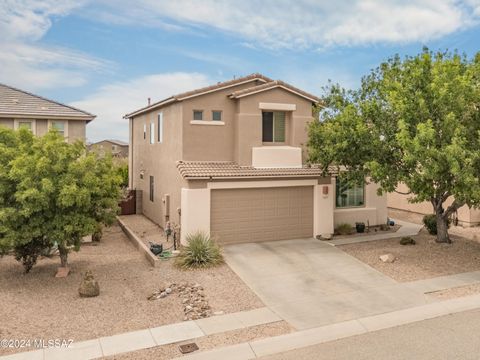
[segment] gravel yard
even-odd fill
[[[417,236],[413,236],[417,245],[399,245],[400,238],[381,240],[337,246],[338,248],[355,257],[390,277],[400,282],[405,282],[447,275],[480,270],[480,243],[452,235],[453,244],[436,244],[433,236],[422,230]],[[379,256],[390,253],[397,258],[394,263],[385,263],[379,260]]]
[[[59,263],[58,257],[41,259],[29,274],[23,275],[23,267],[10,256],[0,258],[0,334],[0,338],[13,339],[25,339],[29,338],[50,339],[64,338],[78,341],[182,321],[184,316],[181,300],[176,294],[150,302],[147,298],[155,290],[170,283],[193,282],[201,285],[213,311],[235,312],[264,306],[257,296],[225,265],[213,269],[193,271],[183,271],[173,267],[173,260],[165,260],[159,268],[153,268],[131,243],[118,226],[115,225],[105,230],[102,242],[83,245],[79,253],[72,252],[69,257],[71,272],[67,278],[53,278]],[[79,298],[78,288],[85,270],[92,270],[100,285],[100,296],[95,298]],[[0,349],[0,356],[13,350]],[[19,349],[25,351],[30,349]]]
[[[199,349],[195,353],[212,349],[260,339],[289,333],[293,331],[292,327],[285,321],[280,321],[274,323],[250,327],[218,334],[211,335],[200,338],[193,341],[194,342],[198,345]],[[193,342],[191,341],[181,343],[171,344],[157,347],[113,356],[104,358],[110,360],[133,360],[137,359],[150,360],[159,360],[170,359],[182,356],[178,348],[179,344]]]

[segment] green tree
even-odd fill
[[[326,88],[325,107],[319,109],[319,121],[312,123],[309,129],[309,153],[310,161],[321,165],[325,172],[332,166],[337,167],[349,181],[358,181],[366,177],[379,184],[379,192],[394,192],[402,182],[407,185],[411,202],[428,201],[432,204],[437,223],[437,242],[450,242],[448,231],[448,218],[461,206],[479,207],[480,200],[480,52],[472,60],[456,53],[441,52],[433,53],[425,48],[419,55],[402,59],[398,56],[389,59],[363,78],[359,89],[347,91],[336,85],[332,84]]]
[[[42,137],[35,137],[27,130],[23,129],[16,131],[0,128],[0,248],[3,253],[13,250],[18,260],[22,261],[27,272],[32,268],[41,252],[57,244],[62,266],[66,266],[70,249],[79,250],[82,237],[93,233],[101,223],[110,224],[113,220],[117,211],[120,194],[120,178],[116,173],[110,159],[100,159],[94,154],[87,154],[84,144],[80,142],[69,144],[56,132],[52,131]]]

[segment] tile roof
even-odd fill
[[[239,90],[234,92],[229,96],[232,98],[238,98],[246,96],[278,87],[281,87],[291,92],[295,93],[316,103],[322,101],[317,97],[293,86],[280,80],[275,80],[261,85],[255,86],[245,89]]]
[[[266,83],[273,80],[263,75],[258,73],[254,73],[247,76],[241,77],[231,80],[219,83],[209,86],[182,93],[178,94],[154,103],[125,115],[124,118],[128,118],[135,115],[138,115],[144,112],[161,106],[167,104],[183,100],[190,97],[194,96],[198,96],[202,94],[221,89],[227,87],[236,85],[244,82],[251,81],[258,79]]]
[[[177,161],[177,167],[183,178],[192,180],[195,179],[219,179],[242,178],[263,178],[286,177],[312,177],[316,178],[325,176],[320,168],[316,167],[290,168],[255,168],[251,166],[241,166],[233,162],[209,161]]]
[[[103,142],[108,142],[121,146],[128,146],[129,144],[129,143],[119,140],[110,139],[106,139],[90,144],[93,145]]]
[[[17,115],[45,117],[55,117],[76,118],[89,121],[94,119],[95,115],[87,112],[37,95],[0,83],[0,117]]]

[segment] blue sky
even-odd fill
[[[335,1],[301,0],[292,1],[270,0],[217,1],[213,0],[140,0],[134,3],[126,0],[44,0],[2,0],[0,7],[0,81],[95,113],[98,118],[87,127],[88,141],[95,141],[105,138],[128,139],[127,121],[121,118],[125,113],[145,105],[149,96],[154,101],[184,91],[255,72],[259,72],[275,79],[281,79],[320,96],[328,78],[347,87],[358,87],[361,77],[395,52],[403,55],[419,53],[424,45],[432,49],[457,49],[471,56],[480,50],[480,0],[404,0],[339,0]]]

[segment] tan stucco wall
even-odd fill
[[[302,168],[302,150],[300,147],[282,146],[264,146],[262,147],[256,147],[252,148],[252,166],[258,168]]]
[[[235,161],[242,165],[252,165],[252,148],[262,146],[262,112],[267,109],[260,109],[260,103],[296,104],[296,110],[286,112],[286,141],[284,145],[299,147],[303,148],[306,143],[308,138],[307,130],[307,125],[312,119],[312,102],[280,88],[275,88],[270,90],[251,95],[237,100],[237,114],[235,120],[235,128],[237,129],[234,140],[235,150],[234,148]]]
[[[176,224],[180,224],[180,217],[177,210],[181,205],[181,188],[184,183],[176,167],[176,161],[182,160],[182,103],[178,103],[134,118],[132,122],[131,137],[130,142],[132,150],[131,166],[129,168],[132,188],[142,190],[142,210],[145,215],[163,227],[165,223],[166,210],[163,200],[166,194],[170,195],[170,221]],[[155,134],[157,131],[157,115],[161,110],[163,114],[163,142],[158,144],[156,133],[154,144],[150,144],[150,122],[155,122]],[[154,175],[154,201],[150,202],[149,177]],[[143,134],[144,124],[148,126],[145,140]],[[140,179],[140,171],[144,171],[144,178]]]
[[[408,201],[410,197],[409,195],[404,195],[394,192],[388,194],[387,199],[387,204],[389,208],[408,211],[423,214],[433,214],[433,207],[430,202],[412,203]],[[466,206],[464,206],[457,210],[458,216],[459,224],[466,226],[472,226],[480,224],[480,210],[476,209],[471,209]],[[404,184],[400,184],[397,188],[398,191],[404,193],[408,192],[408,187]],[[454,198],[450,198],[444,203],[444,207],[450,206]]]
[[[251,87],[261,83],[251,81],[245,84],[238,85],[222,90],[206,94],[189,99],[183,100],[183,160],[214,161],[234,161],[234,156],[233,142],[234,140],[234,121],[236,109],[235,101],[228,97],[232,92]],[[203,110],[203,121],[207,122],[212,120],[212,110],[218,110],[222,111],[222,117],[223,125],[191,124],[194,110]]]
[[[386,224],[388,216],[387,199],[387,195],[378,196],[377,193],[378,185],[374,183],[368,183],[365,187],[365,205],[361,207],[341,208],[334,208],[334,226],[336,227],[341,224],[346,223],[353,225],[357,222],[363,222],[370,225],[375,225]],[[333,179],[333,189],[335,189],[335,179]]]
[[[85,140],[86,132],[86,128],[87,122],[82,120],[68,120],[56,119],[56,121],[66,121],[66,130],[69,142],[73,142],[79,139],[83,141]],[[45,119],[35,119],[35,132],[37,136],[41,136],[45,135],[48,131],[49,125],[49,120]],[[13,129],[14,127],[14,119],[6,119],[0,118],[0,125],[3,125]]]
[[[0,126],[3,126],[12,129],[14,128],[14,121],[15,120],[11,119],[0,118]]]

